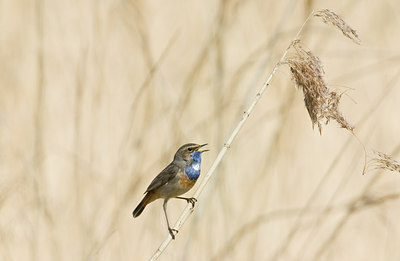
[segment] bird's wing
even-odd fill
[[[145,193],[153,190],[165,184],[175,177],[177,174],[179,170],[179,167],[172,163],[170,163],[167,167],[156,176],[148,187]]]

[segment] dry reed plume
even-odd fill
[[[393,157],[385,153],[376,151],[375,154],[377,156],[370,161],[371,166],[375,166],[376,169],[388,170],[390,171],[399,172],[400,174],[400,163],[394,159],[393,158]]]
[[[323,9],[325,10],[321,10],[314,13],[314,16],[319,17],[323,20],[323,22],[327,24],[331,24],[340,30],[341,30],[344,35],[348,38],[354,41],[356,43],[360,45],[361,41],[356,31],[342,19],[342,17],[338,15],[334,12],[328,9]]]
[[[284,63],[289,65],[292,78],[295,82],[297,88],[303,91],[305,104],[313,125],[317,124],[320,132],[322,131],[322,124],[327,125],[331,119],[335,120],[339,123],[341,127],[346,129],[352,132],[354,128],[351,124],[347,122],[338,108],[341,96],[341,95],[334,91],[330,91],[327,86],[324,76],[325,73],[321,61],[317,56],[313,55],[311,51],[306,49],[301,45],[301,41],[299,39],[292,41],[291,46],[296,52],[295,54],[285,60]]]

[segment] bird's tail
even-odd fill
[[[147,193],[140,203],[138,205],[134,210],[133,213],[132,212],[134,218],[138,217],[143,211],[145,209],[146,205],[154,201],[153,194],[154,193]]]

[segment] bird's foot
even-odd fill
[[[191,203],[193,209],[195,205],[195,204],[197,201],[197,199],[193,197],[189,198],[187,198],[187,202],[190,203]]]
[[[189,198],[183,197],[175,197],[179,199],[183,199],[187,201],[188,204],[189,202],[192,206],[193,209],[195,205],[195,204],[197,201],[197,199],[193,197]]]
[[[174,241],[175,237],[175,234],[179,233],[178,232],[178,230],[174,229],[173,229],[169,227],[168,229],[171,236]]]

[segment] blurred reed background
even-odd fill
[[[177,148],[187,142],[208,143],[211,151],[205,154],[202,168],[205,173],[244,111],[311,11],[330,7],[358,31],[362,42],[361,46],[356,45],[336,30],[313,17],[302,35],[304,44],[322,59],[330,88],[345,92],[341,102],[341,110],[369,151],[376,149],[400,158],[399,84],[400,64],[400,2],[396,0],[344,1],[252,1],[225,0],[221,1],[86,1],[0,0],[0,93],[0,260],[147,260],[168,234],[160,200],[148,206],[140,218],[134,220],[131,214],[151,180],[170,162]],[[317,129],[313,130],[301,93],[295,89],[287,67],[281,67],[196,205],[195,212],[160,258],[164,260],[400,260],[399,192],[400,175],[370,168],[365,176],[361,176],[364,160],[363,148],[352,135],[334,122],[324,128],[321,137]],[[168,211],[173,224],[185,206],[185,202],[170,200]]]

